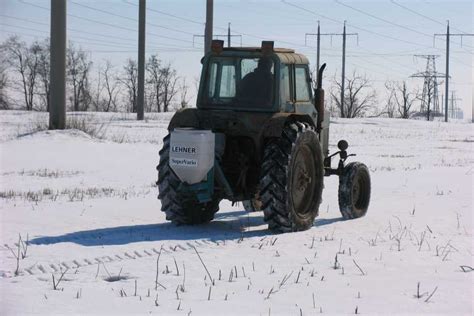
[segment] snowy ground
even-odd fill
[[[350,151],[358,154],[357,159],[366,163],[372,172],[372,201],[366,217],[350,221],[341,220],[337,203],[337,178],[326,178],[320,214],[312,229],[298,233],[275,235],[268,232],[260,213],[248,214],[238,205],[222,202],[215,220],[207,225],[192,227],[176,227],[166,222],[160,208],[155,185],[158,153],[171,114],[149,115],[149,121],[137,122],[128,114],[77,114],[99,129],[101,140],[79,131],[34,132],[48,116],[44,114],[3,110],[0,114],[1,167],[0,174],[0,314],[115,314],[248,315],[379,314],[432,314],[473,315],[473,273],[466,266],[473,267],[473,211],[474,137],[472,124],[375,119],[333,120],[331,127],[331,144],[343,137],[349,141]],[[18,275],[16,275],[18,250],[20,250]],[[53,290],[53,276],[58,289]]]

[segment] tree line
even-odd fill
[[[338,76],[334,75],[329,90],[329,95],[326,99],[327,106],[333,117],[347,118],[368,117],[381,117],[409,119],[420,114],[415,108],[414,104],[422,98],[417,88],[411,89],[405,81],[386,81],[384,85],[384,96],[380,99],[379,94],[373,83],[366,74],[359,73],[356,69],[353,72],[345,77],[344,98],[344,103],[341,102],[342,81]]]
[[[136,112],[138,93],[138,65],[136,60],[129,58],[121,65],[114,65],[108,60],[94,68],[89,54],[73,42],[69,42],[67,53],[66,78],[67,82],[67,110],[72,111],[99,111],[108,112],[117,111]],[[16,36],[11,36],[0,44],[0,109],[18,108],[27,110],[48,111],[50,103],[50,51],[49,38],[28,44]],[[421,114],[414,110],[414,104],[421,99],[419,91],[410,89],[406,82],[386,81],[384,101],[381,102],[371,80],[365,75],[354,71],[345,78],[344,105],[341,104],[341,81],[334,76],[325,101],[333,116],[348,118],[375,116],[397,117],[406,119]],[[155,54],[150,56],[146,62],[145,112],[166,112],[187,107],[190,99],[189,88],[185,78],[178,76],[177,72],[170,63],[165,63]]]
[[[67,111],[101,111],[106,112],[117,111],[136,112],[137,108],[138,80],[138,65],[136,60],[129,58],[121,65],[114,65],[108,60],[94,68],[90,54],[74,43],[69,41],[66,54]],[[11,36],[0,44],[0,109],[16,108],[31,111],[49,111],[50,101],[50,49],[49,38],[27,44],[17,36]],[[189,106],[189,87],[185,79],[179,76],[171,63],[165,63],[155,54],[150,56],[146,62],[145,112],[166,112]]]

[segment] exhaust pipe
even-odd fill
[[[324,103],[324,89],[322,89],[322,81],[323,73],[325,69],[326,65],[326,63],[324,63],[320,68],[318,71],[317,82],[317,87],[314,91],[314,105],[318,114],[317,120],[317,124],[316,129],[318,134],[321,132],[322,128],[322,123],[324,120],[324,112],[325,108]]]

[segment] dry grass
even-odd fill
[[[71,188],[59,190],[54,190],[50,188],[45,188],[34,191],[20,191],[12,190],[0,191],[0,199],[11,200],[23,200],[27,202],[32,202],[37,203],[43,201],[55,201],[59,199],[65,199],[70,202],[82,201],[86,199],[103,198],[120,198],[126,200],[130,198],[139,196],[146,195],[150,192],[150,189],[145,189],[137,191],[132,189],[117,189],[110,187],[91,187],[87,188]]]
[[[105,139],[107,131],[108,124],[98,122],[95,120],[85,116],[69,116],[66,121],[66,125],[65,129],[72,129],[79,130],[85,133],[94,138],[99,139]],[[36,120],[38,121],[33,121],[27,126],[26,131],[18,132],[17,136],[20,137],[30,135],[38,132],[50,130],[49,129],[48,123],[43,120]]]

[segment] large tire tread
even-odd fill
[[[322,189],[316,194],[315,199],[317,199],[313,217],[308,221],[302,224],[296,221],[293,214],[289,210],[289,193],[288,181],[290,164],[293,151],[297,140],[304,132],[315,132],[310,126],[304,123],[296,122],[285,127],[282,133],[282,137],[269,140],[265,147],[263,162],[261,170],[260,191],[260,196],[264,213],[264,220],[268,225],[270,229],[276,232],[290,232],[309,229],[312,226],[314,218],[317,214],[321,198]],[[317,181],[322,181],[322,160],[320,172],[321,179],[317,179]]]

